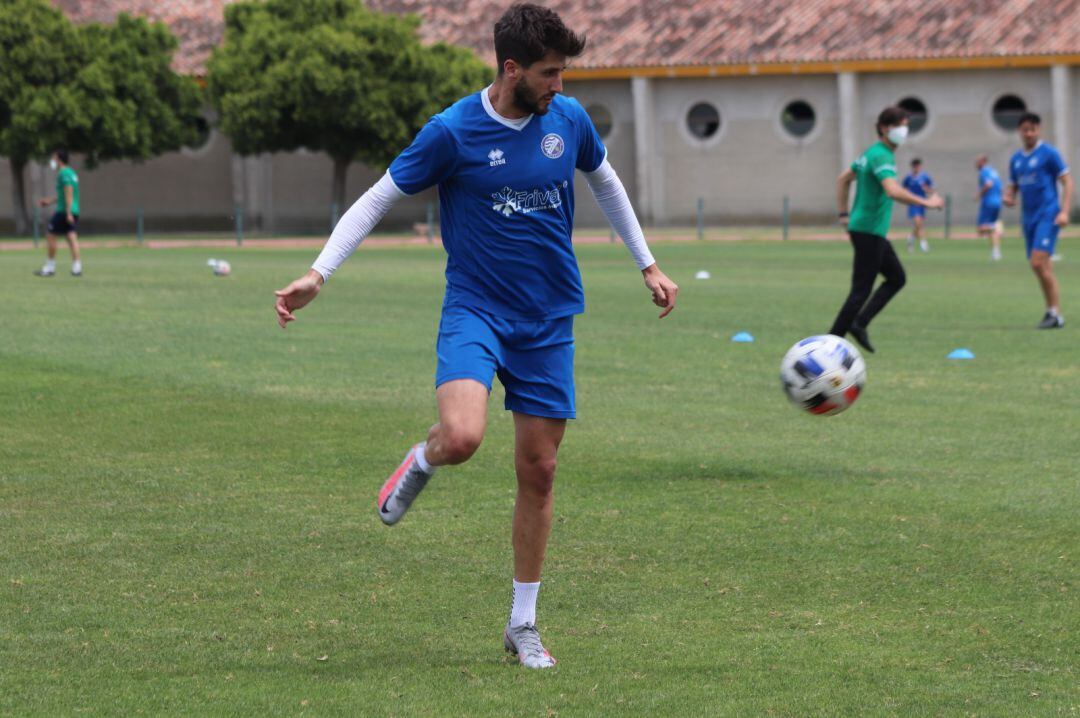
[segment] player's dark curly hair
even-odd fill
[[[67,149],[63,147],[57,147],[54,151],[59,160],[65,165],[69,164],[69,154]]]
[[[885,129],[899,125],[905,120],[909,118],[909,113],[901,107],[895,106],[885,108],[879,115],[875,128],[878,135],[883,137]]]
[[[499,74],[502,74],[505,61],[510,58],[526,68],[543,58],[546,53],[553,50],[568,57],[576,57],[582,53],[586,44],[586,37],[575,33],[567,28],[557,13],[550,9],[531,3],[518,3],[511,6],[494,25],[494,42]]]
[[[1019,117],[1018,126],[1027,123],[1033,124],[1037,126],[1041,125],[1041,119],[1039,115],[1033,112],[1025,112]]]

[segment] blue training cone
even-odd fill
[[[754,337],[750,333],[743,331],[745,332],[739,332],[732,336],[731,341],[739,343],[750,343],[754,342]]]
[[[966,348],[957,348],[948,354],[946,358],[954,360],[967,360],[974,359],[975,357],[974,353],[970,350]]]

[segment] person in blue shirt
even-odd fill
[[[517,493],[512,530],[514,573],[511,613],[503,634],[504,646],[529,668],[548,668],[556,662],[544,648],[535,624],[536,599],[551,526],[557,453],[569,419],[575,417],[573,316],[584,312],[584,291],[572,244],[575,171],[582,171],[607,218],[630,250],[662,318],[674,310],[678,288],[654,262],[623,185],[606,158],[606,150],[581,104],[561,94],[567,60],[582,53],[585,44],[552,10],[528,3],[513,5],[494,26],[498,74],[493,84],[432,117],[379,181],[342,217],[310,272],[276,293],[279,325],[295,320],[294,312],[313,300],[331,275],[398,199],[438,186],[443,244],[447,254],[445,293],[437,343],[436,397],[439,419],[422,442],[416,444],[382,487],[377,502],[378,517],[387,525],[398,522],[439,467],[464,463],[477,451],[485,432],[489,392],[496,375],[505,389],[505,408],[514,414]]]
[[[998,172],[990,165],[987,155],[981,154],[975,159],[975,165],[978,172],[978,179],[979,189],[975,197],[979,204],[977,223],[977,231],[980,237],[986,237],[989,241],[991,248],[991,260],[996,261],[1001,259],[1001,248],[1002,226],[999,218],[1002,201],[1002,184]]]
[[[1023,148],[1015,153],[1009,162],[1010,183],[1002,200],[1007,207],[1015,206],[1018,194],[1022,204],[1022,223],[1028,259],[1041,287],[1046,304],[1046,313],[1037,328],[1047,329],[1064,327],[1064,319],[1060,311],[1058,283],[1053,271],[1052,260],[1060,229],[1067,225],[1073,189],[1073,180],[1068,168],[1057,149],[1041,141],[1041,119],[1036,113],[1025,113],[1020,119],[1018,130]],[[1060,199],[1058,192],[1059,182],[1062,188]]]
[[[911,161],[911,171],[902,181],[902,187],[915,196],[925,199],[934,193],[933,179],[928,174],[922,170],[922,159],[916,158]],[[929,245],[925,235],[924,223],[927,209],[921,205],[911,204],[907,207],[908,217],[912,220],[913,228],[908,237],[908,251],[913,252],[917,240],[921,251],[929,252]]]

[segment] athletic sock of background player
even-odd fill
[[[81,260],[76,260],[72,262],[71,271],[74,273],[81,273],[82,267]]]
[[[48,272],[55,272],[56,263],[55,259],[47,259],[42,270]]]
[[[530,583],[520,582],[513,579],[512,606],[508,625],[512,628],[528,624],[536,625],[536,603],[540,582]]]

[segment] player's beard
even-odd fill
[[[550,99],[546,106],[541,106],[541,97],[530,88],[527,84],[523,76],[514,87],[514,104],[520,109],[529,113],[539,115],[545,115],[548,111],[550,107]]]

